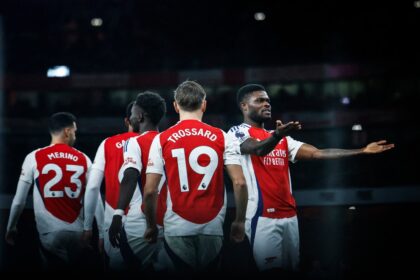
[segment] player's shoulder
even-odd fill
[[[224,133],[224,131],[220,128],[203,122],[199,125],[203,126],[201,127],[209,130],[219,131]]]
[[[25,158],[27,159],[34,158],[35,158],[36,154],[45,150],[50,147],[52,146],[46,146],[44,147],[38,148],[34,150],[27,154]]]
[[[121,133],[110,136],[105,139],[104,138],[104,142],[117,142],[123,140],[129,139],[130,138],[139,136],[140,135],[134,132],[124,132],[126,133]]]
[[[75,152],[75,153],[79,153],[79,154],[84,156],[85,158],[90,159],[85,153],[81,151],[74,147],[68,146],[70,149],[71,150]]]
[[[234,126],[231,127],[228,131],[228,133],[233,133],[233,134],[237,132],[238,131],[248,130],[252,127],[251,126],[245,123],[241,123],[241,124]]]
[[[227,134],[230,137],[241,139],[250,133],[248,132],[251,127],[250,125],[243,123],[238,125],[237,125],[230,128]]]
[[[136,136],[130,137],[123,141],[123,152],[127,152],[129,148],[129,146],[133,147],[135,146],[139,146],[140,144],[141,139],[141,135],[139,135],[137,134]]]

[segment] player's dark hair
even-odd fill
[[[250,94],[255,91],[266,91],[264,87],[262,85],[256,84],[249,84],[242,86],[237,92],[237,103],[239,106],[241,102],[243,102],[246,97]]]
[[[143,111],[147,114],[151,121],[154,125],[158,125],[163,116],[165,115],[166,111],[166,105],[165,101],[159,94],[149,91],[144,91],[146,92],[139,93],[136,98],[135,105],[138,106],[143,109]]]
[[[74,126],[73,125],[76,121],[76,117],[72,114],[68,112],[59,112],[50,116],[48,124],[49,131],[52,135],[53,134],[60,132],[65,128],[70,127]]]
[[[131,115],[131,112],[133,105],[134,107],[135,101],[133,101],[129,103],[126,107],[125,117],[128,119],[130,119]]]
[[[201,105],[206,96],[206,93],[204,89],[201,85],[194,81],[185,81],[180,84],[177,88],[174,93],[174,98],[177,103],[183,111],[184,110],[190,112],[194,111],[200,108]]]

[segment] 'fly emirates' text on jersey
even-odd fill
[[[247,154],[242,156],[241,160],[242,166],[248,187],[248,197],[247,218],[249,219],[255,216],[260,216],[270,218],[284,218],[296,216],[296,204],[292,195],[292,191],[289,168],[289,160],[293,162],[297,152],[303,143],[295,140],[290,137],[283,137],[271,152],[264,156],[251,155]],[[244,123],[240,125],[232,127],[227,134],[236,139],[237,149],[240,152],[240,145],[249,138],[252,138],[261,141],[272,136],[271,132],[261,128],[252,127]]]
[[[146,181],[146,170],[149,154],[150,147],[154,138],[158,135],[158,131],[147,131],[137,137],[129,139],[124,150],[124,163],[121,170],[122,174],[127,168],[134,168],[140,172],[140,179],[137,184],[136,189],[130,202],[129,209],[124,227],[125,231],[131,236],[143,237],[144,232],[146,228],[146,221],[143,209],[144,209],[142,202],[144,188]],[[156,221],[159,226],[163,226],[163,217],[166,210],[166,204],[167,190],[165,180],[166,179],[163,175],[159,185],[159,190]]]
[[[38,231],[40,234],[62,230],[73,231],[83,231],[83,221],[82,200],[85,189],[87,172],[91,164],[90,159],[83,153],[65,144],[54,144],[49,146],[36,150],[27,155],[23,164],[20,180],[30,183],[34,182],[33,199],[35,218]]]
[[[226,197],[223,178],[223,166],[231,164],[240,165],[240,156],[232,142],[222,130],[211,126],[197,120],[183,120],[161,133],[154,140],[150,152],[147,173],[166,174],[168,190],[167,209],[164,219],[165,235],[170,236],[184,236],[200,234],[217,235],[223,235],[222,226],[226,209]]]

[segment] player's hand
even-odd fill
[[[114,215],[112,221],[111,225],[108,232],[109,236],[109,239],[112,246],[118,248],[120,247],[121,236],[120,234],[122,227],[122,216],[118,215]]]
[[[281,120],[276,120],[276,128],[274,132],[275,137],[276,137],[279,139],[284,138],[282,137],[288,136],[289,133],[294,130],[299,130],[301,129],[301,125],[300,123],[296,121],[292,121],[285,124],[282,123]]]
[[[245,236],[245,226],[244,222],[233,221],[231,227],[230,236],[230,240],[236,243],[238,243],[243,241]]]
[[[7,243],[8,244],[12,246],[16,245],[15,244],[16,239],[17,235],[17,231],[16,229],[14,230],[10,230],[6,232],[5,239]]]
[[[145,231],[144,236],[143,236],[146,241],[150,243],[156,243],[158,234],[158,229],[155,225],[154,227],[147,227]]]
[[[387,141],[385,140],[380,140],[382,141],[373,142],[369,144],[363,149],[363,153],[367,154],[371,154],[380,153],[393,148],[396,146],[393,144],[386,144]]]

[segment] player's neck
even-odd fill
[[[244,119],[244,123],[245,123],[253,127],[262,128],[264,128],[264,123],[262,123],[256,122],[250,119],[245,117]]]
[[[62,137],[52,137],[51,142],[50,146],[51,145],[58,144],[65,144],[69,145],[68,144]]]
[[[149,131],[158,131],[158,130],[157,126],[156,126],[152,124],[143,124],[145,125],[141,125],[140,129],[140,133],[143,133]]]
[[[202,121],[203,114],[204,113],[200,111],[188,112],[184,111],[180,111],[179,113],[180,117],[180,121],[187,120],[197,120]]]

